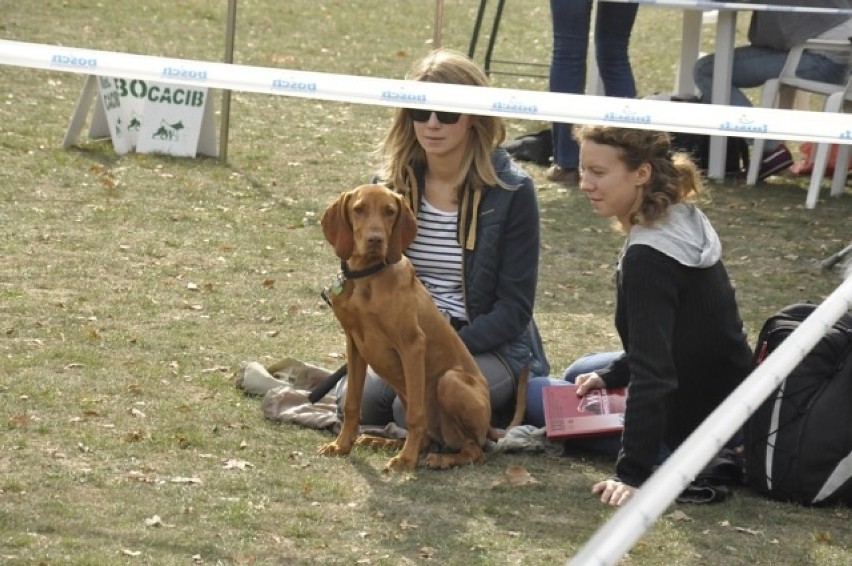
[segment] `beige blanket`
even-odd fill
[[[236,376],[236,386],[248,394],[263,396],[261,407],[264,417],[277,422],[287,422],[310,428],[338,432],[341,421],[337,411],[337,405],[333,391],[312,405],[308,400],[311,388],[328,375],[327,371],[290,359],[286,359],[266,367],[256,361],[242,365]],[[359,433],[399,439],[406,437],[407,431],[393,423],[382,426],[361,425]],[[273,376],[269,369],[276,370]]]

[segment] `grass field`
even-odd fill
[[[369,178],[375,164],[373,152],[391,117],[386,108],[233,92],[228,162],[137,154],[117,156],[109,142],[85,139],[66,152],[60,145],[83,82],[79,75],[0,66],[0,331],[0,562],[7,564],[564,564],[612,514],[589,494],[590,485],[612,471],[612,461],[579,452],[558,459],[539,454],[500,454],[477,468],[387,476],[380,471],[389,454],[360,449],[344,460],[314,454],[330,434],[264,420],[258,400],[233,387],[234,371],[245,361],[269,362],[287,355],[332,368],[342,363],[343,335],[318,293],[338,267],[315,222],[333,196]],[[750,338],[769,314],[795,300],[821,301],[839,284],[839,274],[821,271],[818,262],[850,243],[852,195],[822,200],[814,211],[803,208],[805,179],[780,179],[751,189],[734,180],[712,186],[712,199],[702,207],[718,229]],[[235,63],[397,78],[430,47],[434,3],[409,1],[239,1]],[[852,563],[852,527],[846,507],[814,509],[775,503],[740,488],[729,502],[714,506],[673,506],[623,559],[623,564],[716,564],[835,565]],[[612,269],[622,239],[592,214],[582,194],[546,182],[541,166],[527,165],[536,180],[542,213],[543,248],[536,314],[555,373],[585,352],[618,347],[612,321]],[[222,60],[227,3],[53,0],[0,1],[0,38],[202,60]],[[631,48],[641,95],[670,89],[678,47],[678,13],[642,7]],[[546,2],[509,2],[494,57],[548,63],[550,47],[549,12]],[[443,44],[466,52],[478,3],[449,0],[445,5]],[[494,86],[544,90],[544,79],[494,75]],[[539,482],[520,488],[501,483],[508,466],[521,465]],[[512,119],[509,136],[540,129],[543,124]]]

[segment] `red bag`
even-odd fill
[[[812,173],[815,159],[815,144],[809,142],[805,142],[800,145],[799,149],[805,158],[796,162],[789,168],[793,173],[799,175],[809,175]],[[832,144],[830,148],[825,174],[832,176],[835,168],[838,148],[836,144]]]

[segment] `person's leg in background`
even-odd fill
[[[588,373],[595,372],[606,367],[613,361],[622,355],[624,351],[606,351],[586,354],[575,361],[566,369],[563,375],[564,380],[571,383],[575,383],[576,377],[584,373]]]
[[[734,48],[730,100],[732,106],[752,106],[751,102],[742,89],[760,87],[768,80],[779,77],[788,55],[788,51],[748,45]],[[805,52],[796,71],[797,75],[810,80],[840,83],[845,80],[845,66],[817,53]],[[793,164],[793,158],[788,148],[779,140],[766,139],[758,177],[759,181],[783,171]],[[714,54],[710,54],[701,58],[696,62],[693,72],[694,81],[703,101],[710,102],[712,93]]]
[[[742,89],[760,87],[768,80],[779,76],[787,56],[786,51],[748,45],[735,47],[733,55],[732,76],[731,82],[730,101],[731,106],[752,106],[751,102]],[[709,103],[712,98],[713,71],[715,55],[711,53],[700,58],[696,61],[693,71],[693,76],[696,87],[703,102]]]
[[[600,2],[597,6],[594,37],[596,62],[604,87],[605,96],[635,98],[637,94],[634,75],[629,57],[629,42],[638,11],[638,4],[631,4]]]
[[[549,81],[550,92],[577,94],[583,93],[585,86],[587,57],[593,0],[550,0],[553,42]],[[579,181],[578,165],[579,157],[579,147],[572,137],[571,124],[563,123],[552,123],[553,165],[546,171],[546,179],[575,186]]]

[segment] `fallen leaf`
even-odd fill
[[[255,467],[251,463],[246,461],[235,459],[230,459],[223,463],[224,469],[235,469],[244,470],[250,467]]]
[[[202,483],[201,479],[196,477],[175,477],[170,480],[171,483],[198,484]]]
[[[149,527],[159,527],[164,526],[160,516],[159,515],[155,515],[151,517],[144,520],[145,525]]]
[[[138,442],[142,441],[145,437],[145,431],[138,429],[130,431],[124,435],[124,442]]]
[[[27,415],[15,415],[8,420],[14,426],[21,427],[25,427],[29,423],[29,419]]]
[[[134,470],[127,473],[127,479],[131,481],[137,481],[143,483],[155,483],[155,479],[152,477],[147,475],[140,471]]]
[[[502,482],[510,486],[523,486],[540,484],[540,482],[536,479],[521,465],[513,465],[508,467],[503,477]]]
[[[433,558],[435,553],[435,549],[431,547],[425,546],[418,549],[419,554],[423,558],[429,559]]]
[[[761,531],[750,529],[743,527],[734,527],[735,531],[753,535],[757,535],[761,534]]]
[[[687,522],[692,521],[692,518],[690,517],[684,512],[680,510],[676,510],[666,516],[666,517],[674,521],[682,521]]]

